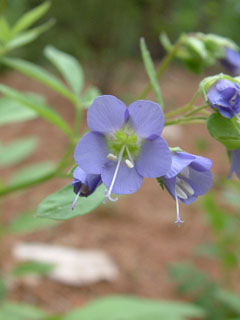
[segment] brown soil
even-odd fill
[[[88,286],[77,288],[59,284],[46,278],[38,286],[32,286],[19,282],[9,293],[9,298],[35,304],[54,312],[59,312],[68,310],[97,297],[108,294],[126,293],[161,299],[179,299],[176,294],[174,285],[167,274],[168,267],[171,263],[193,259],[193,249],[199,244],[210,238],[210,233],[204,221],[204,216],[199,207],[199,202],[189,206],[181,205],[181,212],[185,223],[179,228],[174,224],[175,218],[175,203],[167,192],[163,192],[154,179],[145,179],[142,187],[137,193],[130,196],[123,196],[117,203],[101,206],[91,214],[67,221],[54,228],[28,235],[20,236],[8,236],[4,241],[3,250],[3,265],[5,270],[11,269],[16,263],[11,255],[12,246],[19,241],[31,241],[70,246],[81,249],[90,248],[97,248],[102,249],[109,253],[120,269],[120,276],[115,282],[111,283],[104,282]],[[43,160],[53,160],[58,161],[67,147],[67,141],[59,130],[40,119],[29,122],[7,126],[1,128],[1,141],[8,142],[20,137],[37,136],[40,141],[38,151],[20,166]],[[208,136],[206,129],[203,125],[183,126],[181,136],[174,136],[167,140],[171,146],[178,145],[190,152],[198,152],[195,145],[196,139],[206,138],[211,147],[201,155],[209,156],[214,162],[213,169],[214,174],[227,174],[228,168],[227,156],[221,156],[225,150]],[[41,185],[10,196],[4,202],[3,218],[6,223],[19,213],[36,207],[42,199],[68,182],[59,179],[55,179]],[[162,79],[162,89],[167,104],[173,107],[182,105],[188,101],[197,88],[199,78],[179,69],[173,69]],[[8,73],[1,78],[1,82],[19,89],[40,93],[47,96],[48,103],[54,107],[71,124],[73,120],[73,111],[68,102],[42,85],[15,73]],[[146,81],[145,77],[135,65],[123,66],[121,79],[116,77],[108,93],[127,97],[126,92],[140,93]],[[198,259],[198,263],[216,276],[217,270],[214,264]],[[12,169],[0,171],[1,177],[6,179],[11,175]]]

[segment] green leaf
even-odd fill
[[[119,296],[112,296],[101,298],[91,303],[84,307],[72,311],[63,318],[65,320],[127,320],[173,320],[180,320],[190,318],[197,318],[202,317],[204,313],[201,308],[194,306],[193,304],[180,302],[161,301],[140,298],[132,296]]]
[[[170,51],[171,50],[173,46],[170,41],[170,40],[165,32],[163,32],[161,33],[159,38],[162,45],[166,51]]]
[[[4,98],[0,98],[0,126],[12,123],[31,120],[36,118],[39,116],[38,115],[35,111],[28,108],[22,103],[18,101],[9,98],[3,97]]]
[[[68,185],[53,194],[49,196],[41,202],[37,210],[36,214],[38,217],[55,219],[58,220],[66,220],[89,213],[92,211],[102,203],[104,199],[104,189],[106,188],[102,184],[93,194],[88,197],[81,197],[78,201],[75,210],[70,209],[76,195],[74,194],[73,189],[71,185]]]
[[[86,90],[84,95],[81,100],[81,106],[85,108],[88,108],[92,103],[96,97],[101,95],[101,94],[100,90],[96,87],[93,86],[91,87]]]
[[[208,118],[207,123],[207,127],[209,132],[212,137],[223,144],[229,150],[240,149],[240,126],[236,118],[228,119],[224,117],[219,113],[214,113]]]
[[[7,97],[15,100],[26,107],[36,112],[42,117],[47,120],[51,123],[55,125],[60,129],[66,134],[71,137],[71,131],[69,127],[65,121],[52,109],[50,107],[39,101],[39,99],[34,99],[34,98],[27,95],[19,92],[14,89],[11,88],[3,85],[0,85],[0,92]]]
[[[35,274],[43,276],[48,274],[53,270],[55,266],[53,264],[38,262],[30,261],[32,262],[24,262],[15,267],[12,271],[11,269],[11,275],[15,277],[20,277],[31,274]]]
[[[6,228],[6,232],[16,234],[24,234],[29,233],[48,228],[53,227],[59,224],[58,222],[50,219],[41,219],[37,217],[32,213],[34,212],[29,212],[25,213],[25,212],[20,214],[13,218]]]
[[[140,41],[140,46],[143,60],[146,71],[148,75],[153,88],[157,98],[157,100],[160,105],[162,109],[164,108],[162,96],[160,87],[158,81],[157,76],[152,59],[146,45],[144,38],[141,38]]]
[[[189,48],[187,49],[194,51],[202,59],[206,59],[208,57],[208,53],[203,42],[199,39],[194,37],[189,37],[191,36],[187,37],[186,36],[184,44]]]
[[[50,28],[54,25],[55,21],[54,19],[50,19],[49,21],[45,23],[38,27],[32,29],[28,31],[22,33],[13,38],[12,40],[7,43],[6,48],[8,50],[12,50],[19,47],[23,46],[33,41],[39,37],[39,36]]]
[[[35,138],[29,138],[25,139],[17,140],[4,146],[0,144],[0,166],[10,166],[18,163],[30,156],[33,153],[37,146],[37,139]]]
[[[55,164],[51,162],[40,162],[42,163],[33,164],[23,168],[19,169],[11,180],[11,186],[21,184],[29,184],[37,179],[43,178],[47,176],[52,174],[53,171],[54,173],[55,168]]]
[[[0,42],[4,43],[8,42],[11,38],[11,33],[9,25],[6,19],[2,16],[0,18]]]
[[[75,95],[79,96],[80,93],[84,83],[84,74],[81,66],[77,60],[76,58],[49,45],[44,49],[44,53],[45,55],[57,69],[61,74],[68,84],[73,91]]]
[[[12,29],[12,33],[15,35],[24,30],[28,28],[43,16],[49,9],[50,5],[51,5],[49,1],[47,1],[43,3],[30,11],[24,14],[15,24]]]
[[[232,292],[230,292],[226,290],[220,289],[217,293],[216,295],[218,300],[222,303],[223,303],[232,309],[236,312],[240,313],[240,295]]]
[[[28,304],[22,303],[11,302],[7,301],[0,305],[0,320],[43,320],[48,314],[44,311],[38,308]]]
[[[162,189],[163,191],[165,188],[164,184],[161,178],[159,177],[157,178],[156,179],[158,183]]]
[[[46,85],[74,103],[76,102],[76,98],[66,87],[58,78],[53,75],[42,68],[30,62],[22,60],[23,59],[9,58],[2,58],[0,61],[1,62],[9,67],[14,69],[22,73],[27,76],[37,80]]]

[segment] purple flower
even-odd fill
[[[73,173],[74,180],[73,180],[72,184],[74,191],[75,194],[77,195],[72,205],[72,209],[74,209],[76,205],[77,200],[79,196],[86,197],[87,197],[93,193],[98,186],[102,183],[101,178],[101,176],[97,174],[88,174],[81,169],[80,167],[76,167],[76,168]]]
[[[238,113],[239,115],[240,111],[240,87],[235,83],[228,80],[223,79],[219,79],[215,84],[211,86],[208,92],[207,97],[211,107],[218,110],[222,116],[230,119],[234,117],[235,116],[239,119]]]
[[[239,179],[240,177],[240,149],[236,150],[232,150],[231,153],[231,166],[230,171],[228,179],[232,178],[233,173],[235,172],[237,175]]]
[[[171,163],[171,155],[167,144],[164,139],[160,137],[164,124],[164,116],[160,106],[156,103],[144,100],[140,100],[133,103],[127,108],[125,104],[114,96],[105,95],[96,98],[88,110],[87,117],[88,126],[91,131],[83,136],[77,145],[74,152],[74,157],[76,162],[86,173],[100,175],[103,182],[107,189],[105,194],[107,198],[113,201],[118,200],[111,197],[111,193],[118,194],[130,194],[136,192],[140,187],[144,177],[155,178],[164,175],[170,169]]]
[[[171,195],[176,201],[177,213],[177,218],[176,223],[183,223],[183,220],[181,220],[179,210],[179,199],[185,204],[189,204],[193,202],[197,199],[199,195],[202,195],[209,191],[212,185],[212,175],[210,169],[212,165],[212,161],[207,158],[183,152],[172,152],[172,163],[171,168],[161,179],[166,188]]]
[[[239,75],[240,73],[240,53],[235,50],[231,48],[225,48],[225,58],[224,58],[220,60],[223,65],[227,68],[235,75]]]

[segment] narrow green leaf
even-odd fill
[[[7,145],[0,145],[0,166],[10,166],[20,162],[28,157],[33,153],[37,146],[37,139],[35,138],[26,138],[28,139],[23,139],[17,140]]]
[[[80,93],[82,89],[84,82],[84,74],[81,66],[77,60],[76,58],[49,45],[44,49],[44,53],[45,55],[50,61],[58,70],[69,85],[75,94],[75,95],[79,96]]]
[[[164,108],[162,96],[160,87],[158,81],[156,73],[152,59],[146,45],[144,38],[141,38],[140,41],[140,46],[143,60],[146,71],[149,77],[150,81],[152,85],[158,101],[162,109]]]
[[[9,98],[3,97],[1,98],[0,99],[0,126],[12,123],[31,120],[37,118],[38,116],[39,115],[35,111],[28,108],[23,104],[18,101]]]
[[[82,107],[87,109],[92,103],[97,96],[101,95],[101,94],[100,90],[96,87],[92,86],[93,87],[88,88],[85,93],[81,100],[81,105]]]
[[[17,90],[11,88],[3,85],[0,85],[0,92],[7,97],[11,99],[13,99],[17,101],[21,104],[27,107],[36,112],[42,117],[59,128],[66,134],[71,137],[71,131],[69,127],[65,121],[53,110],[50,107],[39,101],[39,99],[35,99],[17,91]]]
[[[11,34],[9,25],[6,19],[4,18],[6,17],[1,16],[0,19],[0,42],[4,43],[8,42],[11,38]]]
[[[24,184],[26,183],[30,184],[31,182],[41,178],[47,176],[52,173],[55,169],[55,167],[54,163],[50,162],[40,162],[42,163],[33,164],[23,168],[19,169],[15,174],[11,180],[11,184],[10,185]]]
[[[29,212],[25,213],[25,212],[20,214],[13,218],[6,228],[6,232],[16,234],[23,234],[30,233],[44,229],[56,226],[59,224],[58,222],[50,219],[41,219],[35,216],[33,212]]]
[[[181,320],[189,318],[197,318],[201,317],[205,314],[202,309],[189,303],[151,300],[149,299],[144,299],[132,296],[119,296],[111,296],[98,299],[82,308],[77,309],[72,311],[63,318],[65,320],[117,320],[121,319],[132,320],[174,320]]]
[[[43,320],[48,314],[44,311],[38,308],[28,304],[23,303],[19,303],[7,301],[0,305],[0,320]]]
[[[27,76],[37,80],[51,88],[59,93],[69,100],[74,103],[76,102],[76,98],[66,87],[58,78],[53,75],[42,68],[30,62],[19,59],[11,58],[2,58],[0,61],[1,62],[9,67],[10,67],[22,73]]]
[[[40,26],[27,31],[20,34],[15,37],[10,41],[8,42],[6,47],[8,51],[12,50],[19,47],[23,46],[33,41],[39,37],[37,36],[39,36],[50,28],[54,25],[55,21],[54,19],[50,19],[49,21],[45,23]]]
[[[170,41],[166,33],[164,32],[161,33],[159,38],[162,45],[166,51],[170,51],[171,50],[173,46]]]
[[[12,29],[12,33],[15,35],[20,32],[28,28],[29,27],[42,17],[48,10],[50,6],[51,5],[49,1],[47,1],[36,7],[22,16],[15,24]]]
[[[73,193],[73,189],[71,185],[68,185],[63,188],[53,194],[52,194],[42,201],[39,206],[36,213],[37,217],[48,218],[59,220],[66,220],[89,213],[97,207],[103,202],[104,198],[104,186],[102,185],[99,187],[97,189],[93,194],[88,197],[80,197],[74,210],[70,209],[76,195]]]
[[[216,112],[209,117],[207,121],[207,128],[211,136],[218,141],[225,145],[225,147],[229,150],[240,149],[240,126],[236,119],[235,118],[231,119],[228,119],[224,117],[219,113]]]
[[[55,266],[52,264],[39,262],[33,261],[29,261],[31,262],[24,262],[18,265],[12,270],[11,271],[11,275],[13,275],[15,277],[22,277],[26,275],[33,274],[41,275],[42,276],[47,275],[53,270]]]

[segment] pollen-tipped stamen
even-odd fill
[[[117,161],[118,157],[117,159],[117,156],[111,153],[110,153],[107,155],[107,159],[114,161]]]
[[[130,168],[130,169],[134,168],[134,163],[132,162],[128,159],[126,159],[125,162],[128,168]]]
[[[113,180],[112,178],[111,184],[109,188],[105,194],[105,198],[107,198],[111,201],[115,201],[119,199],[117,198],[112,198],[111,195],[114,184],[116,180],[117,175],[120,165],[123,155],[125,147],[125,145],[123,145],[120,151],[118,158],[118,160],[115,171],[114,170]]]

